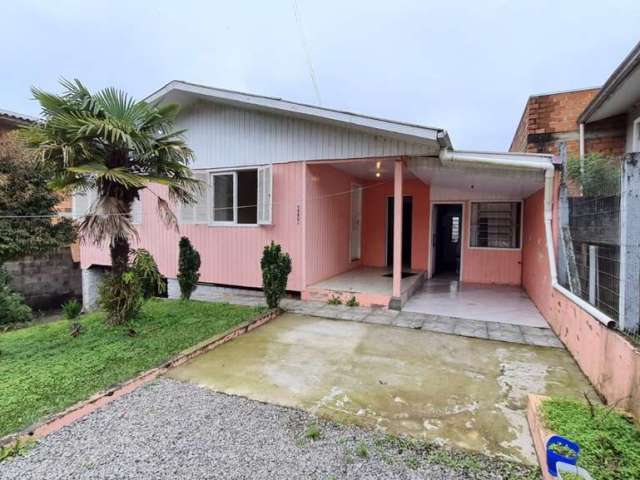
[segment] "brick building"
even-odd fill
[[[509,150],[515,152],[546,153],[561,154],[560,147],[564,143],[567,156],[578,156],[580,149],[580,130],[578,119],[587,107],[598,95],[600,88],[589,88],[577,90],[537,95],[529,97]],[[622,114],[589,123],[584,130],[584,154],[595,152],[617,156],[623,154],[625,150],[627,123],[626,115]]]

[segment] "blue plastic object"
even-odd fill
[[[576,465],[580,451],[580,446],[576,443],[571,441],[564,437],[557,435],[552,435],[547,441],[546,447],[548,471],[554,478],[558,475],[556,463],[561,462],[571,465]],[[551,450],[552,445],[561,445],[567,447],[576,454],[572,457],[566,457]]]

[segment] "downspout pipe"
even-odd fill
[[[489,157],[485,154],[477,154],[469,152],[457,152],[441,148],[439,158],[443,164],[459,163],[480,164],[499,166],[524,169],[544,170],[545,174],[544,191],[544,215],[545,235],[550,273],[552,287],[567,297],[577,305],[609,328],[616,326],[616,321],[599,310],[558,283],[552,225],[553,217],[553,192],[555,172],[555,165],[548,159],[533,160],[512,159],[508,156],[498,157]]]

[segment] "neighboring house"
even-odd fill
[[[5,110],[0,109],[0,138],[5,134],[10,131],[14,130],[22,125],[27,125],[34,122],[38,120],[37,118],[27,115]]]
[[[580,130],[578,118],[600,90],[598,87],[568,91],[535,95],[530,96],[527,102],[510,148],[511,152],[524,152],[547,153],[577,157],[580,153]],[[624,152],[626,125],[624,118],[618,117],[594,123],[583,136],[585,153],[601,153],[609,155],[619,155]]]
[[[75,298],[81,296],[81,277],[78,263],[80,258],[79,245],[76,243],[66,248],[62,248],[55,252],[37,257],[25,257],[19,260],[7,262],[4,266],[12,277],[12,287],[24,296],[26,302],[31,306],[38,309],[58,308],[62,303],[70,298]],[[0,110],[0,142],[5,134],[27,124],[38,122],[38,118],[5,110]],[[70,214],[71,210],[71,198],[66,197],[56,207],[58,211]]]
[[[292,256],[293,266],[287,288],[305,299],[323,300],[332,295],[355,296],[361,304],[400,308],[420,285],[421,279],[439,275],[465,283],[522,286],[530,228],[541,223],[546,172],[552,172],[551,155],[469,152],[455,152],[445,130],[370,117],[282,100],[173,81],[149,97],[150,102],[175,102],[183,106],[176,128],[186,129],[186,140],[195,152],[194,174],[210,186],[195,206],[177,206],[181,235],[188,236],[202,255],[201,290],[229,288],[261,288],[260,259],[264,245],[274,239]],[[152,252],[163,274],[168,276],[171,295],[175,293],[179,234],[164,226],[156,214],[153,193],[143,192],[141,205],[136,206],[140,244]],[[110,262],[107,249],[83,244],[81,262],[87,285],[95,285],[95,275]],[[82,215],[90,199],[77,199],[76,214]],[[88,307],[94,300],[93,289],[86,288]],[[163,188],[156,187],[156,193],[163,196]]]
[[[600,153],[619,160],[622,169],[620,194],[604,198],[580,199],[580,191],[573,188],[574,203],[564,203],[560,182],[556,183],[558,212],[554,217],[554,245],[561,251],[564,244],[560,232],[562,209],[567,217],[572,235],[586,230],[585,239],[571,239],[589,244],[588,261],[584,263],[590,273],[588,283],[597,287],[588,292],[589,300],[596,308],[555,287],[543,277],[536,278],[528,272],[530,268],[542,272],[547,268],[546,259],[523,256],[523,277],[534,281],[523,281],[523,287],[544,317],[558,334],[585,373],[608,401],[629,409],[640,417],[640,350],[621,331],[638,341],[640,337],[640,223],[636,214],[640,209],[640,182],[638,153],[640,149],[640,42],[600,88],[533,96],[528,101],[511,146],[511,151],[546,152],[555,153],[563,157]],[[609,305],[600,305],[599,283],[605,283],[610,293]],[[537,238],[526,239],[527,243],[544,242],[543,231],[537,231]],[[541,252],[531,249],[532,256]]]

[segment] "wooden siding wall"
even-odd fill
[[[302,265],[301,248],[302,223],[298,223],[298,210],[301,206],[302,194],[302,163],[275,165],[273,171],[273,226],[236,226],[180,225],[180,234],[160,223],[156,208],[156,196],[150,192],[144,192],[142,201],[143,221],[138,227],[141,245],[148,249],[156,260],[163,275],[173,279],[177,276],[178,246],[179,236],[188,236],[201,255],[202,262],[200,281],[228,285],[251,287],[260,287],[262,282],[259,262],[262,254],[263,247],[272,240],[282,245],[292,258],[293,269],[287,287],[292,290],[300,290]],[[93,265],[110,265],[108,249],[85,244],[82,249],[81,258],[82,269]],[[155,185],[154,192],[165,198],[165,188]]]
[[[355,267],[360,263],[350,261],[351,186],[355,181],[351,176],[328,165],[307,165],[306,188],[306,209],[307,213],[306,224],[306,247],[307,251],[306,260],[306,284],[310,285]]]
[[[433,147],[401,141],[341,127],[255,111],[242,109],[201,101],[185,109],[177,121],[178,127],[184,129],[187,142],[195,152],[196,161],[193,168],[215,168],[288,162],[292,161],[373,157],[404,155],[433,154]]]

